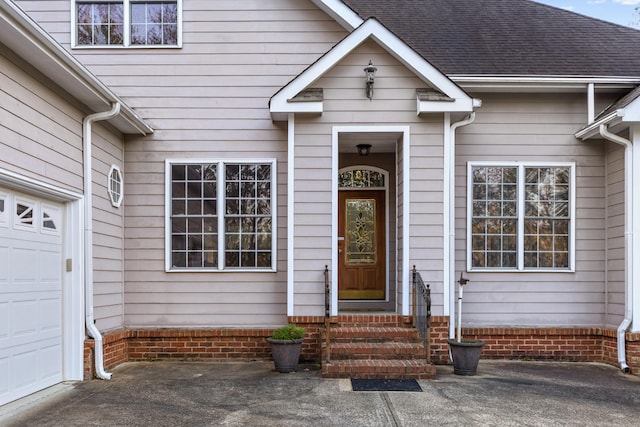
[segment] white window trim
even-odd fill
[[[131,0],[95,0],[95,2],[122,2],[124,6],[123,15],[124,23],[123,36],[124,40],[122,45],[86,45],[78,44],[77,39],[77,9],[76,5],[81,0],[71,0],[71,26],[72,48],[77,49],[124,49],[175,49],[182,48],[182,31],[183,25],[182,0],[177,0],[177,45],[132,45],[130,42],[131,35],[130,20],[130,6]]]
[[[466,238],[466,257],[467,271],[494,273],[511,273],[515,272],[534,273],[575,273],[575,263],[576,185],[576,167],[575,162],[541,162],[469,161],[467,165],[467,194],[466,201],[467,205]],[[524,171],[525,167],[568,167],[570,171],[570,186],[569,209],[570,218],[569,233],[569,267],[561,269],[525,268],[523,255],[524,241]],[[472,218],[473,210],[472,201],[473,197],[472,172],[473,167],[518,167],[518,208],[517,252],[518,262],[516,268],[478,268],[472,266]]]
[[[254,158],[242,159],[212,159],[208,158],[202,159],[178,159],[165,159],[165,272],[172,273],[197,273],[208,272],[212,273],[261,272],[277,272],[277,194],[277,159],[273,158],[258,159]],[[225,258],[225,248],[224,244],[225,234],[224,222],[225,218],[224,209],[225,193],[224,195],[225,178],[221,172],[223,164],[271,164],[271,208],[272,227],[271,268],[224,268]],[[172,205],[171,194],[171,168],[172,164],[215,164],[218,171],[217,189],[218,217],[218,266],[210,268],[172,268],[171,263],[171,209]]]
[[[107,190],[110,201],[113,207],[119,208],[122,204],[124,193],[124,182],[123,175],[119,167],[115,165],[112,165],[107,176]],[[111,184],[112,182],[112,175],[114,172],[118,174],[119,179],[120,191],[116,199],[114,196],[115,194],[112,190]]]

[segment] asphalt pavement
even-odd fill
[[[222,363],[139,362],[122,364],[113,370],[113,379],[61,384],[21,400],[0,407],[0,426],[315,426],[613,426],[640,426],[640,379],[610,366],[599,364],[481,360],[476,377],[454,376],[452,366],[439,366],[436,380],[418,382],[423,392],[379,391],[355,392],[349,379],[322,379],[316,366],[301,365],[296,373],[281,374],[274,371],[272,363],[263,361]]]

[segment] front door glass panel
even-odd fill
[[[374,199],[350,199],[346,201],[346,228],[347,232],[346,241],[346,258],[345,263],[348,265],[372,265],[376,263],[376,229],[375,225],[376,211],[376,204]]]

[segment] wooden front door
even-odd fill
[[[338,299],[343,300],[381,300],[386,298],[386,247],[385,243],[386,229],[386,221],[385,190],[380,190],[339,191],[338,244]]]

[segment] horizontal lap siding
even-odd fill
[[[11,52],[0,50],[0,167],[79,193],[83,193],[82,120],[88,113],[79,109],[75,102],[50,89],[53,85],[36,71],[32,70]],[[122,136],[96,123],[93,127],[93,152],[94,238],[94,298],[96,318],[101,329],[111,329],[123,326],[123,286],[122,267],[123,231],[122,209],[112,208],[107,195],[107,175],[111,165],[115,164],[122,168],[123,155]]]
[[[72,53],[141,115],[155,130],[149,137],[128,136],[126,141],[124,173],[125,187],[125,282],[126,324],[133,327],[231,327],[277,325],[286,322],[287,152],[287,125],[272,122],[268,106],[269,98],[346,35],[344,30],[309,1],[289,0],[244,0],[194,1],[183,1],[183,47],[178,49],[72,49]],[[277,231],[277,273],[164,273],[165,250],[164,231],[165,160],[173,158],[242,159],[277,159],[278,227]],[[68,22],[70,2],[57,0],[48,2],[47,8],[68,12],[60,15]],[[69,48],[69,26],[55,36]],[[59,23],[44,21],[45,29],[60,29]],[[113,247],[99,253],[113,253]],[[106,259],[105,265],[114,265]]]
[[[625,199],[624,178],[625,174],[624,161],[624,148],[614,143],[607,143],[607,216],[606,227],[607,239],[606,243],[607,257],[607,311],[606,326],[618,326],[624,318],[625,301],[625,227],[624,223],[625,217]]]
[[[47,79],[24,64],[13,52],[7,51],[0,44],[0,167],[77,192],[82,192],[83,184],[82,147],[82,113],[67,99],[50,89]]]
[[[467,161],[507,161],[576,162],[576,273],[512,273],[470,272],[465,275],[471,280],[464,293],[463,321],[467,325],[503,325],[552,326],[603,325],[605,312],[605,164],[605,154],[601,142],[581,142],[572,135],[584,125],[586,110],[585,96],[532,94],[520,95],[498,95],[478,94],[484,103],[473,124],[459,129],[457,139],[456,180],[456,271],[466,270]]]
[[[331,143],[333,126],[409,126],[411,134],[411,204],[410,219],[412,234],[409,244],[411,262],[417,264],[425,280],[432,284],[435,313],[442,311],[442,166],[442,115],[427,117],[416,117],[415,88],[425,88],[425,84],[375,43],[367,40],[330,70],[312,86],[323,89],[324,111],[321,117],[298,118],[296,125],[296,188],[295,201],[296,263],[295,267],[296,307],[295,315],[323,315],[324,294],[322,269],[331,262],[331,230]],[[377,66],[373,100],[365,98],[363,69],[370,60]],[[400,150],[397,169],[389,172],[397,174],[398,192],[397,196],[401,201],[403,160]],[[401,237],[403,206],[399,203],[396,235]],[[400,271],[402,242],[397,242],[397,267]],[[399,272],[398,288],[409,272]],[[314,174],[307,179],[307,168],[312,168]],[[389,215],[397,215],[392,210]]]

